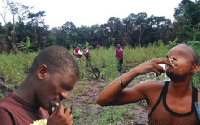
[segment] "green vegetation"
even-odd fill
[[[174,45],[174,39],[176,39],[175,44],[190,41],[200,41],[200,29],[199,31],[200,23],[200,18],[199,14],[200,6],[200,1],[198,0],[193,1],[189,0],[181,0],[180,2],[174,10],[174,14],[175,22],[168,19],[163,16],[148,16],[146,12],[140,12],[136,14],[130,12],[125,18],[121,19],[117,17],[110,17],[105,24],[95,24],[91,26],[84,26],[78,27],[72,22],[67,21],[61,26],[50,29],[45,23],[44,17],[47,15],[45,11],[32,12],[31,7],[27,6],[22,3],[16,2],[12,0],[3,0],[2,3],[0,15],[4,22],[0,22],[0,53],[8,53],[13,52],[17,53],[18,50],[25,51],[37,51],[51,45],[59,45],[71,49],[75,47],[79,44],[86,45],[90,45],[93,49],[102,46],[108,48],[119,43],[124,46],[139,47],[148,46],[149,43],[153,44],[155,41],[162,40],[164,44],[170,44]],[[13,22],[6,22],[6,14],[13,13],[12,17],[7,18],[13,18]]]
[[[135,119],[138,114],[134,114],[133,109],[137,109],[138,106],[146,106],[146,102],[141,102],[122,106],[112,107],[102,107],[95,105],[94,100],[95,95],[91,95],[90,98],[85,98],[83,102],[78,102],[81,104],[75,104],[74,98],[69,98],[64,106],[69,107],[71,106],[67,104],[73,104],[77,107],[73,108],[74,122],[75,125],[80,123],[94,125],[96,124],[101,125],[108,124],[112,125],[119,124],[134,124],[134,121],[129,119]],[[73,96],[77,97],[86,95],[88,91],[92,91],[91,88],[91,84],[87,84],[93,80],[98,82],[91,83],[95,85],[99,84],[99,81],[104,83],[98,88],[100,91],[112,80],[120,75],[117,69],[117,61],[114,55],[114,51],[115,47],[111,46],[110,48],[105,48],[103,47],[95,49],[90,49],[91,55],[91,67],[86,67],[86,60],[84,56],[81,60],[78,60],[79,67],[81,72],[79,84],[71,93]],[[13,90],[24,80],[33,61],[33,60],[38,53],[30,52],[26,54],[26,50],[25,53],[20,52],[17,54],[10,53],[9,55],[1,54],[0,57],[0,70],[5,78],[5,85],[9,88]],[[124,46],[124,55],[123,72],[128,72],[132,68],[136,66],[141,63],[153,58],[161,57],[165,57],[166,53],[175,45],[176,45],[176,41],[172,41],[170,45],[164,45],[162,41],[158,41],[153,44],[150,44],[146,47],[138,47]],[[139,76],[131,82],[131,86],[138,83],[140,81],[149,79],[156,78],[154,74],[146,74],[148,75]],[[199,52],[200,45],[200,41],[190,41],[186,43],[193,47],[197,52],[200,56],[200,50]],[[193,81],[194,86],[200,88],[200,74],[195,74]],[[0,98],[3,98],[6,94],[0,89]],[[68,50],[72,53],[73,51],[72,49]]]
[[[200,29],[199,31],[200,19],[199,13],[200,7],[200,1],[196,0],[195,2],[188,0],[182,0],[174,12],[175,21],[172,22],[164,17],[158,17],[154,16],[148,17],[146,12],[141,12],[137,14],[132,13],[122,20],[116,17],[110,17],[106,23],[89,27],[85,26],[77,27],[71,22],[67,22],[59,27],[49,30],[44,19],[45,11],[41,11],[34,13],[30,11],[31,7],[10,0],[6,0],[2,2],[2,11],[0,14],[4,22],[4,26],[0,21],[0,78],[2,77],[5,81],[5,86],[10,90],[16,89],[26,76],[35,56],[37,55],[39,50],[52,45],[58,45],[63,46],[69,49],[72,54],[74,47],[78,44],[86,45],[90,49],[91,55],[91,66],[86,66],[86,60],[84,57],[78,61],[81,73],[80,75],[81,87],[72,91],[72,94],[76,96],[83,96],[78,93],[86,94],[89,91],[91,86],[87,84],[89,80],[102,81],[105,83],[98,89],[102,90],[109,82],[120,75],[117,71],[117,61],[114,55],[114,46],[119,43],[124,47],[124,55],[123,72],[127,72],[132,68],[143,62],[153,58],[162,57],[174,46],[180,43],[186,43],[194,48],[200,56]],[[134,121],[125,121],[129,118],[132,119],[136,116],[129,110],[138,107],[138,104],[127,105],[127,106],[98,108],[94,104],[94,100],[88,99],[84,102],[87,108],[80,106],[76,107],[73,112],[75,125],[80,123],[93,125],[116,124],[134,124]],[[135,84],[142,80],[155,78],[155,74],[149,74],[140,76],[132,81],[131,85]],[[10,12],[16,16],[19,20],[15,22],[5,22],[5,15]],[[200,89],[200,71],[194,75],[192,81],[194,86]],[[6,95],[6,91],[0,90],[0,98],[2,98]],[[68,102],[73,102],[73,99],[69,99]],[[157,79],[162,79],[162,77],[158,77]]]
[[[119,76],[119,72],[117,70],[117,61],[114,55],[114,46],[109,47],[111,48],[106,48],[100,47],[102,48],[94,49],[90,50],[91,56],[91,66],[86,67],[86,61],[85,57],[78,61],[81,73],[80,78],[82,80],[103,79],[108,81],[112,80],[118,76]],[[25,77],[32,63],[34,58],[34,57],[38,54],[33,52],[24,54],[26,53],[19,52],[18,54],[12,54],[12,53],[8,55],[2,54],[0,56],[1,61],[0,62],[0,69],[1,73],[5,76],[6,84],[9,88],[13,89],[19,85]],[[148,47],[139,47],[133,48],[130,46],[126,46],[124,49],[124,55],[123,72],[127,72],[127,71],[141,63],[153,58],[164,57],[173,45],[170,44],[170,48],[169,46],[165,46],[162,41],[159,41],[153,44],[149,44]],[[188,44],[194,48],[197,52],[199,55],[200,53],[199,49],[200,45],[200,41],[189,41]],[[200,86],[196,83],[199,83],[199,74],[195,74],[193,81],[194,85],[199,87]],[[71,48],[70,52],[74,51]]]

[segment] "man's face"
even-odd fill
[[[41,107],[48,111],[49,110],[54,106],[55,106],[55,103],[58,103],[64,99],[68,98],[67,97],[67,94],[73,89],[75,84],[78,79],[78,77],[74,73],[69,70],[67,72],[62,74],[60,73],[56,73],[52,74],[48,73],[48,74],[44,79],[40,89],[39,89],[37,97],[38,97],[38,100]]]
[[[175,79],[184,78],[190,74],[192,69],[193,63],[192,64],[193,60],[193,54],[191,50],[184,46],[177,46],[173,48],[168,54],[168,56],[171,60],[174,66],[171,66],[167,67],[166,72],[167,76],[172,79]]]

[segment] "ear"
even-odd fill
[[[43,79],[44,76],[48,73],[48,69],[46,65],[44,64],[40,65],[40,66],[38,70],[38,77],[39,79]]]
[[[195,73],[199,70],[200,66],[199,64],[195,64],[193,67],[191,72],[194,73]]]

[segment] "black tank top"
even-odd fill
[[[169,81],[166,81],[164,86],[162,90],[159,98],[156,103],[153,107],[151,111],[148,115],[148,124],[151,125],[200,125],[200,120],[198,120],[198,117],[195,108],[194,102],[197,102],[198,100],[198,92],[197,88],[193,87],[192,90],[192,100],[191,111],[187,113],[181,114],[174,112],[167,106],[166,100],[167,90],[168,92]]]

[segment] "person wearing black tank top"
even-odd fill
[[[148,111],[148,124],[153,125],[195,125],[200,124],[195,107],[194,102],[200,102],[200,92],[197,88],[193,87],[191,81],[194,74],[198,71],[200,67],[199,62],[199,58],[196,52],[192,48],[185,44],[179,44],[171,49],[165,58],[156,58],[143,63],[132,69],[128,72],[123,74],[118,78],[109,83],[109,85],[99,94],[97,98],[96,103],[102,106],[120,105],[138,102],[138,101],[145,100],[147,101]],[[150,72],[153,72],[157,74],[165,73],[170,79],[170,81],[158,81],[154,80],[144,81],[131,87],[125,87],[136,77]],[[158,64],[166,64],[166,68],[165,70]]]

